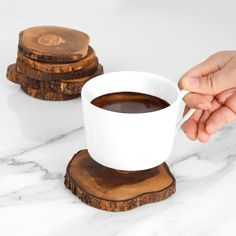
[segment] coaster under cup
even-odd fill
[[[98,163],[91,158],[86,148],[85,150],[80,151],[73,156],[67,167],[65,178],[65,186],[83,202],[93,207],[108,211],[113,211],[113,212],[130,210],[145,204],[156,202],[163,200],[171,196],[176,190],[176,186],[175,179],[171,173],[166,163],[164,163],[156,167],[147,170],[137,171],[124,171],[112,169],[104,166]]]

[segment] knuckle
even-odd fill
[[[208,59],[210,59],[221,58],[224,53],[225,55],[225,52],[223,51],[219,51],[211,55]]]
[[[223,55],[224,57],[226,55],[230,52],[228,51],[219,51],[215,53],[210,57],[213,57],[221,59]]]
[[[215,53],[215,56],[220,56],[220,57],[227,52],[224,51],[219,51]]]
[[[210,90],[212,93],[216,93],[217,89],[217,81],[215,77],[215,74],[211,73],[207,75],[207,85]]]

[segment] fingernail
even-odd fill
[[[188,85],[192,88],[196,88],[200,87],[200,82],[198,77],[192,77],[188,78]]]
[[[200,109],[205,110],[209,109],[207,105],[205,104],[203,104],[201,103],[196,106]]]

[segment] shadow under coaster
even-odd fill
[[[98,163],[91,158],[86,148],[85,150],[80,151],[73,156],[67,167],[65,178],[65,186],[74,194],[85,203],[96,208],[113,212],[130,210],[141,205],[160,201],[165,199],[172,195],[176,190],[176,186],[175,179],[171,173],[166,163],[164,163],[156,167],[147,170],[137,171],[122,171],[106,167]]]

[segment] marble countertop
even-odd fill
[[[236,178],[236,123],[224,128],[205,144],[188,140],[181,131],[177,134],[172,154],[168,160],[168,164],[177,181],[177,192],[165,201],[146,205],[127,212],[114,213],[102,211],[85,205],[65,188],[63,183],[66,165],[76,151],[86,147],[81,110],[81,99],[62,102],[50,102],[38,100],[25,95],[18,86],[9,82],[5,78],[7,64],[15,63],[18,33],[21,29],[34,25],[56,24],[84,30],[91,36],[91,41],[106,72],[120,70],[136,70],[152,72],[166,76],[176,82],[183,72],[209,55],[219,50],[234,49],[236,40],[235,13],[236,3],[232,1],[219,2],[202,0],[195,2],[183,0],[177,2],[169,1],[145,1],[137,0],[135,4],[130,1],[118,0],[110,3],[102,0],[91,9],[92,1],[68,1],[77,5],[68,11],[63,10],[66,6],[61,5],[52,13],[54,1],[49,1],[46,9],[43,5],[38,5],[37,12],[43,12],[45,16],[35,14],[33,2],[29,3],[10,0],[2,3],[0,13],[1,34],[0,43],[0,153],[0,235],[8,236],[19,235],[50,236],[99,235],[103,236],[148,235],[167,236],[178,235],[185,236],[214,235],[236,235],[236,188],[234,187]],[[83,5],[83,11],[78,15],[79,4]],[[27,15],[23,10],[26,5],[27,5]]]

